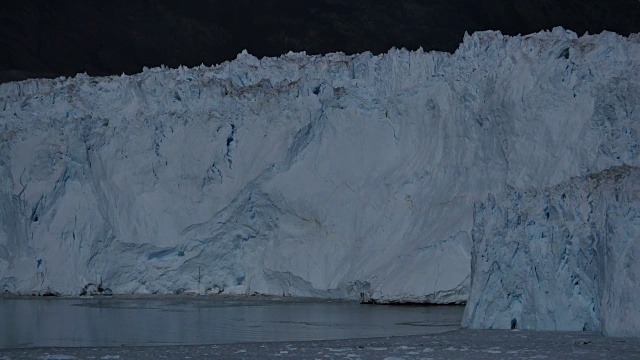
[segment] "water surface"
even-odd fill
[[[0,348],[35,347],[79,347],[220,344],[229,343],[341,339],[430,334],[458,329],[462,316],[463,306],[394,306],[366,305],[346,302],[237,299],[121,299],[117,298],[89,299],[29,298],[25,299],[3,298],[0,302]]]

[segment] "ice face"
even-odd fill
[[[473,328],[514,328],[548,330],[602,331],[606,334],[620,336],[640,336],[640,301],[638,297],[640,266],[637,260],[640,247],[640,168],[624,165],[586,176],[578,177],[545,189],[516,190],[498,197],[490,196],[486,202],[477,204],[475,212],[473,278],[470,298],[465,312],[464,325]]]
[[[463,302],[469,295],[473,203],[512,188],[546,188],[575,176],[601,171],[615,165],[636,163],[640,47],[637,37],[626,38],[610,33],[579,37],[561,28],[516,38],[489,31],[467,36],[455,54],[398,50],[374,57],[370,54],[310,56],[294,53],[260,60],[244,52],[236,60],[211,68],[150,69],[133,76],[24,81],[0,86],[0,288],[10,293],[53,292],[76,295],[91,283],[118,293],[229,292],[364,298],[378,301]]]

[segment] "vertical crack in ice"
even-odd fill
[[[226,149],[225,158],[227,161],[230,170],[232,167],[232,158],[234,154],[234,152],[237,146],[236,132],[237,130],[236,126],[232,122],[231,127],[231,131],[229,135],[226,140]]]

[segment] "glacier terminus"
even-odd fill
[[[307,55],[299,52],[261,60],[243,51],[235,60],[212,67],[146,69],[141,74],[93,78],[85,75],[51,80],[40,79],[0,84],[0,292],[18,294],[132,293],[137,294],[195,293],[260,294],[358,299],[380,303],[467,303],[464,325],[475,328],[604,329],[606,333],[638,336],[640,283],[638,188],[640,112],[640,35],[625,37],[610,32],[580,36],[558,27],[550,31],[512,37],[489,31],[466,36],[455,54],[391,49],[388,53]]]

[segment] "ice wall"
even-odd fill
[[[624,38],[612,33],[580,37],[558,28],[552,31],[511,38],[491,31],[468,36],[455,54],[397,50],[376,57],[369,54],[312,56],[293,54],[259,60],[243,52],[237,60],[211,68],[150,69],[134,76],[37,80],[0,85],[0,290],[13,293],[54,292],[77,295],[90,282],[119,293],[159,293],[189,291],[212,291],[368,298],[378,301],[458,302],[466,300],[469,290],[473,203],[509,188],[545,188],[578,176],[637,161],[637,132],[640,48],[638,37]]]
[[[475,213],[473,276],[471,294],[466,310],[464,324],[473,328],[515,328],[553,330],[595,330],[618,336],[640,336],[640,279],[640,168],[624,165],[586,176],[576,178],[545,189],[516,190],[498,198],[490,196],[486,203],[477,204]]]

